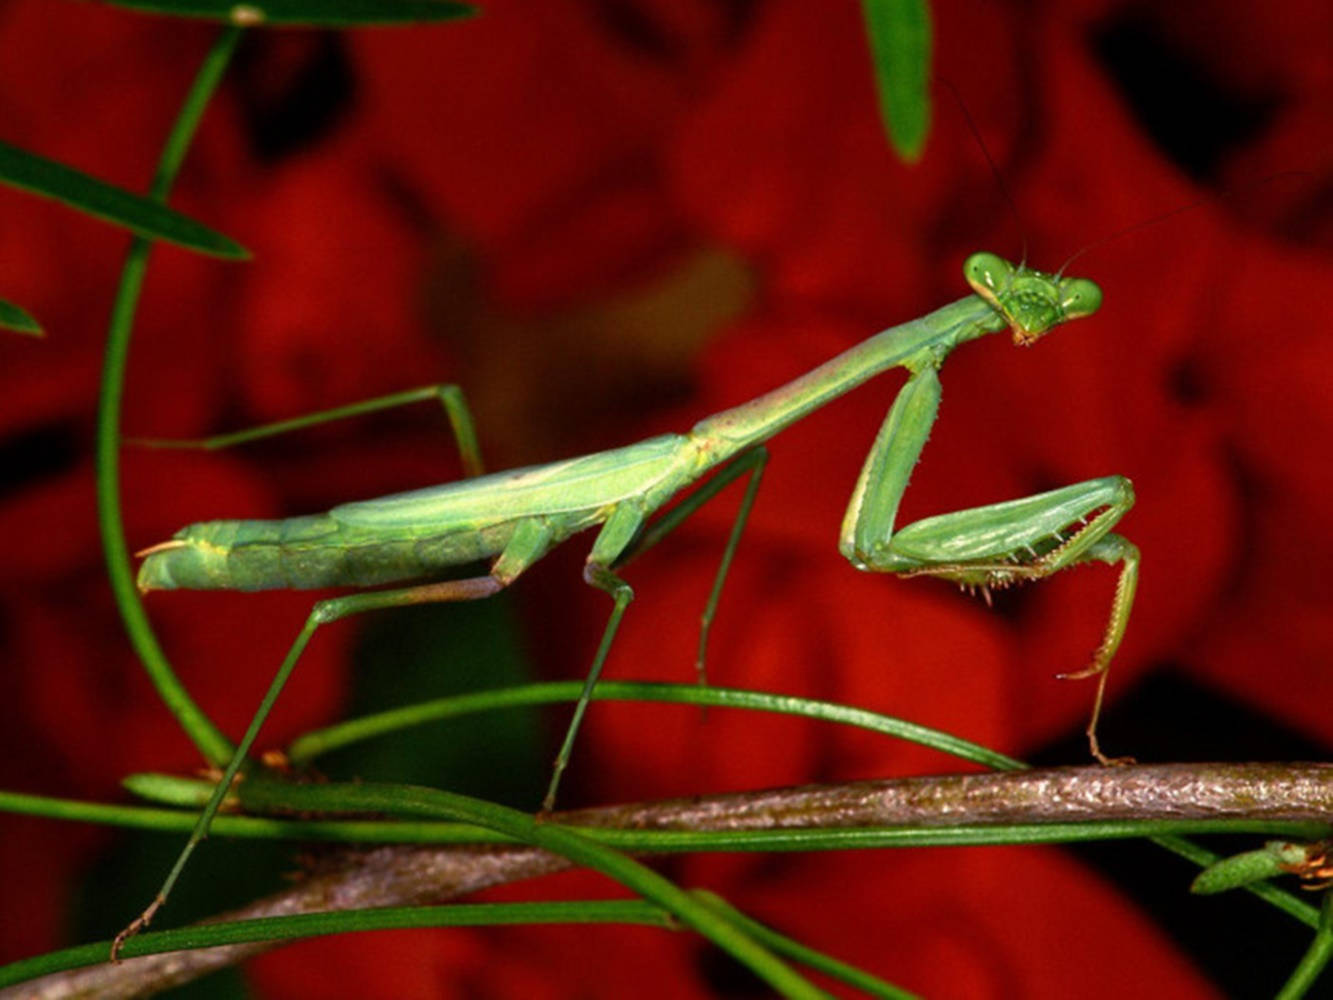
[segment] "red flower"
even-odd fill
[[[1105,308],[1020,352],[998,336],[960,350],[943,368],[944,402],[898,523],[1116,473],[1132,478],[1139,501],[1117,529],[1143,550],[1142,588],[1108,691],[1112,704],[1153,669],[1171,663],[1322,742],[1329,739],[1326,618],[1327,339],[1317,316],[1327,291],[1327,6],[1311,2],[1267,20],[1238,5],[1209,5],[1209,32],[1195,32],[1198,4],[1156,12],[1103,0],[1035,12],[936,6],[937,73],[955,83],[1009,187],[1025,232],[1019,236],[972,137],[944,92],[923,163],[897,164],[884,141],[856,4],[505,3],[466,24],[348,35],[340,45],[355,95],[332,131],[274,165],[260,161],[225,86],[205,121],[173,203],[247,242],[257,261],[224,265],[163,247],[153,253],[125,395],[128,434],[197,436],[451,377],[478,393],[483,443],[537,460],[586,425],[585,451],[676,428],[765,392],[868,336],[967,294],[959,264],[983,247],[1053,270],[1081,247],[1204,196],[1137,122],[1105,50],[1107,33],[1126,25],[1177,48],[1270,115],[1212,168],[1241,194],[1091,249],[1068,268],[1103,285]],[[778,436],[710,638],[712,681],[848,702],[931,725],[1021,755],[1084,725],[1092,686],[1051,679],[1085,664],[1105,625],[1115,570],[1099,566],[1000,595],[994,611],[937,582],[857,574],[836,553],[837,532],[861,462],[902,380],[891,373]],[[2,702],[10,787],[104,798],[127,769],[191,769],[198,761],[134,665],[99,568],[89,440],[105,319],[126,237],[54,206],[4,193],[4,288],[48,324],[47,342],[0,341],[0,431],[44,460],[0,500],[0,647],[11,670]],[[1101,879],[1056,851],[952,850],[795,857],[685,857],[669,865],[684,884],[710,887],[788,933],[929,995],[1039,996],[1214,993],[1160,932]],[[267,995],[525,996],[707,995],[726,973],[692,936],[641,929],[530,929],[358,936],[283,950],[254,964]],[[90,7],[63,18],[20,4],[4,22],[7,138],[138,188],[206,40],[201,29]],[[574,755],[566,804],[936,771],[957,766],[917,747],[841,727],[735,711],[598,703]],[[229,455],[127,452],[123,493],[130,544],[150,545],[191,520],[299,514],[444,478],[457,467],[433,415],[358,421]],[[314,595],[166,594],[148,607],[189,688],[229,734],[242,727]],[[637,591],[606,676],[689,680],[701,611],[740,496],[736,486],[626,572]],[[515,587],[541,668],[574,677],[588,666],[610,602],[577,580],[590,535],[553,554]],[[268,745],[335,714],[353,624],[320,631],[261,742]],[[58,886],[30,875],[8,878],[10,906],[34,920],[2,944],[13,955],[54,943]],[[28,821],[6,827],[4,857],[43,851],[67,873],[101,847],[103,837],[60,832],[41,844]],[[693,395],[669,412],[649,410],[696,335],[738,312],[702,354]],[[605,893],[605,880],[577,873],[496,893],[498,899]],[[276,34],[248,57],[299,70],[308,41]],[[1101,732],[1109,753],[1137,752],[1120,721]],[[1312,178],[1248,189],[1254,176],[1305,168]]]

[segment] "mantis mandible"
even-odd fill
[[[974,293],[920,318],[880,332],[806,374],[758,398],[700,421],[688,433],[657,436],[622,448],[335,507],[327,513],[281,520],[213,521],[188,525],[168,541],[148,549],[137,580],[141,590],[360,587],[419,582],[317,601],[296,638],[158,896],[122,937],[144,927],[165,900],[195,846],[203,838],[274,702],[312,635],[321,625],[366,611],[410,604],[483,598],[506,588],[559,542],[600,525],[582,573],[586,582],[613,598],[613,608],[554,765],[542,809],[550,810],[590,698],[633,592],[616,570],[655,543],[729,483],[748,474],[747,489],[722,557],[703,619],[697,666],[701,674],[708,627],[768,456],[763,443],[791,424],[891,367],[903,366],[910,372],[869,452],[842,523],[839,551],[859,570],[944,578],[983,592],[1050,575],[1076,563],[1099,561],[1122,566],[1105,634],[1086,668],[1061,677],[1099,677],[1087,733],[1092,756],[1108,764],[1095,736],[1109,667],[1126,629],[1138,577],[1139,550],[1110,530],[1135,502],[1130,480],[1114,475],[1015,500],[933,516],[893,530],[899,502],[937,414],[941,390],[938,370],[954,347],[1009,328],[1016,345],[1030,345],[1060,323],[1095,313],[1102,299],[1096,283],[1044,273],[978,252],[966,260],[963,273]],[[469,415],[455,386],[440,389],[468,470],[481,469]],[[648,519],[675,495],[716,469],[716,474],[652,524]],[[450,569],[489,559],[489,571],[462,579],[438,579]]]

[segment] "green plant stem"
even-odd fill
[[[744,914],[721,897],[706,890],[695,890],[693,895],[704,904],[726,916],[753,936],[756,940],[780,954],[856,988],[869,995],[887,1000],[914,1000],[916,995],[885,982],[860,969],[832,958],[776,931]]]
[[[1333,893],[1325,891],[1314,939],[1296,967],[1278,994],[1275,1000],[1298,1000],[1308,994],[1333,957]]]
[[[713,941],[785,997],[818,998],[826,996],[728,918],[657,873],[620,852],[592,840],[582,832],[504,806],[460,794],[407,785],[368,783],[336,786],[315,785],[287,786],[280,790],[288,802],[298,809],[316,811],[347,809],[413,814],[457,821],[482,826],[593,869],[605,875],[675,916],[681,923]]]
[[[563,822],[584,826],[586,836],[606,839],[630,851],[832,849],[1008,843],[1052,843],[1151,835],[1157,844],[1204,868],[1218,860],[1218,855],[1179,837],[1184,833],[1249,832],[1305,838],[1324,836],[1324,824],[1286,818],[1170,818],[1172,802],[1162,801],[1168,818],[1056,823],[896,827],[889,816],[864,821],[860,829],[736,830],[708,831],[698,822],[690,831],[615,830],[615,826],[642,826],[642,816],[624,814],[627,808],[643,813],[657,809],[663,822],[671,819],[671,804],[591,810],[556,817]],[[430,844],[495,843],[495,834],[455,824],[374,820],[285,819],[220,815],[215,829],[220,836]],[[787,712],[863,726],[876,731],[911,736],[897,731],[908,723],[860,709],[780,695],[685,685],[606,682],[601,693],[608,698],[694,702]],[[67,819],[173,831],[190,829],[195,817],[177,811],[80,802],[0,792],[0,810]],[[578,681],[469,695],[415,707],[427,715],[438,718],[489,707],[576,697]],[[127,787],[146,798],[184,807],[197,807],[212,790],[209,782],[162,775],[138,775],[127,779]],[[1267,881],[1244,888],[1309,927],[1317,925],[1317,909]],[[237,796],[247,808],[258,811],[283,805],[285,784],[265,790],[265,782],[251,779],[238,786]],[[832,817],[810,807],[809,826],[833,823]],[[1274,795],[1234,786],[1232,796],[1239,804],[1244,794]],[[414,712],[414,708],[345,724],[355,730],[360,722]],[[1011,761],[986,749],[985,754]],[[1246,765],[1221,765],[1244,770]],[[743,799],[735,808],[748,809]],[[1024,767],[1016,760],[1010,770]]]
[[[430,927],[462,927],[528,924],[576,924],[619,923],[671,928],[678,926],[660,907],[640,900],[527,902],[523,903],[456,904],[422,907],[391,907],[260,918],[143,933],[125,941],[121,954],[124,959],[167,952],[259,942],[279,942],[347,932]],[[111,941],[103,940],[47,953],[0,967],[0,988],[43,976],[105,962]]]
[[[311,839],[434,841],[452,845],[504,841],[487,854],[459,854],[446,848],[406,847],[378,855],[375,873],[354,871],[306,892],[305,883],[267,902],[260,911],[287,913],[359,893],[341,879],[370,879],[379,891],[380,906],[420,901],[459,890],[458,866],[472,866],[494,884],[557,870],[571,858],[553,867],[528,850],[512,847],[513,837],[458,823],[279,819],[220,815],[216,832],[236,836],[288,836]],[[683,821],[693,821],[695,812],[709,812],[707,800],[686,800],[677,803],[578,811],[555,816],[545,826],[584,824],[573,832],[590,839],[617,839],[626,847],[663,852],[698,849],[787,850],[1071,841],[1142,835],[1155,832],[1162,843],[1178,843],[1159,834],[1191,828],[1190,821],[1133,821],[978,828],[798,830],[726,830],[727,813],[718,810],[716,842],[709,843],[704,830],[671,831],[598,829],[594,824],[655,812],[654,823],[667,826],[676,812]],[[6,793],[0,797],[0,808],[67,819],[111,822],[157,829],[186,829],[194,822],[191,814],[167,810],[97,805]],[[397,809],[400,800],[391,788],[366,803],[363,789],[352,785],[350,796],[339,786],[291,786],[251,779],[238,786],[250,807]],[[1317,922],[1317,911],[1267,883],[1249,888],[1313,927]],[[154,777],[152,783],[182,805],[196,802],[210,790],[208,782]],[[837,961],[823,956],[818,961],[780,946],[746,926],[752,937],[779,954],[839,977]],[[1249,821],[1194,821],[1196,831],[1221,832],[1250,826]],[[1217,856],[1181,841],[1183,854],[1199,864],[1210,864]],[[827,802],[820,789],[810,789],[814,803]],[[409,803],[406,812],[423,812],[419,804]],[[431,813],[447,808],[448,802],[424,810]]]
[[[841,704],[767,692],[692,684],[601,681],[592,694],[593,701],[642,701],[757,710],[807,717],[854,726],[917,743],[996,770],[1020,770],[1028,767],[1025,763],[952,734],[868,710]],[[357,718],[305,734],[288,746],[287,756],[295,766],[303,766],[324,753],[364,740],[413,726],[474,713],[522,706],[575,701],[583,682],[563,681],[494,689],[441,698]]]
[[[1317,927],[1320,919],[1319,910],[1288,892],[1268,881],[1262,881],[1240,887],[1309,927]],[[1151,839],[1158,846],[1205,868],[1220,860],[1222,856],[1179,836],[1171,835],[1161,835]]]
[[[885,848],[1069,843],[1183,834],[1249,834],[1303,838],[1317,837],[1328,830],[1322,823],[1241,819],[1157,819],[981,825],[899,826],[888,825],[837,827],[834,815],[824,816],[812,805],[808,828],[726,828],[726,812],[720,812],[714,829],[703,822],[693,829],[646,829],[616,825],[622,811],[617,807],[552,814],[552,820],[618,850],[665,854],[722,851],[769,852]],[[218,815],[213,833],[232,838],[357,843],[443,845],[491,845],[516,842],[489,829],[462,823],[396,820],[308,819]],[[179,832],[191,830],[195,814],[172,809],[111,805],[0,791],[0,811],[158,832]],[[251,780],[237,787],[236,799],[248,809],[289,811],[297,807],[298,794],[288,794],[297,785]],[[324,784],[327,810],[355,811],[355,785]],[[203,780],[171,779],[191,786],[191,803],[196,805],[213,787]],[[672,823],[673,803],[655,806],[658,821],[665,827]],[[344,789],[352,789],[352,797],[335,805],[335,797]],[[694,812],[706,799],[691,800],[690,811]],[[697,822],[692,814],[679,822]],[[1215,857],[1203,850],[1198,858]]]
[[[132,327],[153,241],[137,237],[132,242],[123,267],[108,329],[97,417],[96,454],[98,517],[111,589],[134,648],[164,702],[206,759],[219,766],[231,758],[232,744],[194,702],[173,671],[153,631],[134,584],[120,504],[120,417]],[[154,200],[165,202],[206,106],[220,81],[243,31],[234,27],[223,30],[204,59],[164,145],[149,193]]]
[[[834,703],[760,692],[690,685],[604,681],[594,695],[594,700],[660,701],[747,708],[839,722],[917,742],[999,770],[1022,770],[1028,766],[1023,762],[946,733],[870,711]],[[494,708],[572,700],[578,694],[579,682],[561,682],[470,693],[367,716],[307,734],[291,744],[291,759],[307,761],[328,750],[408,726]],[[1158,846],[1206,868],[1221,857],[1179,835],[1202,830],[1163,826],[1154,831],[1141,829]],[[1318,910],[1266,880],[1246,886],[1245,890],[1309,927],[1317,926]],[[1065,832],[1081,823],[1061,826]],[[1209,832],[1221,832],[1210,825]]]
[[[659,906],[640,900],[574,900],[570,901],[454,904],[429,906],[379,907],[359,910],[307,913],[219,922],[139,935],[124,943],[123,959],[178,951],[256,943],[271,944],[323,935],[391,929],[563,924],[630,924],[677,930],[680,925]],[[867,973],[795,941],[750,918],[713,893],[699,890],[690,893],[701,905],[733,923],[774,951],[883,1000],[913,1000],[913,995]],[[0,966],[0,988],[46,976],[103,963],[110,941],[100,941],[68,948]]]

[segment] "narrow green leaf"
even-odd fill
[[[920,159],[929,127],[930,111],[929,83],[931,58],[931,20],[926,0],[862,0],[875,72],[880,109],[891,144],[901,159],[912,163]]]
[[[122,227],[144,237],[167,241],[207,255],[241,259],[250,256],[246,249],[229,238],[153,200],[110,185],[76,169],[0,141],[0,182],[28,192],[53,199],[86,214]]]
[[[43,336],[44,332],[37,320],[21,307],[0,299],[0,327],[21,333],[38,337]]]
[[[473,5],[439,0],[255,0],[251,3],[232,0],[108,0],[114,5],[142,12],[182,17],[200,18],[233,24],[240,27],[276,26],[341,27],[391,25],[459,19],[479,13]]]
[[[1300,1000],[1310,994],[1333,957],[1333,895],[1325,892],[1319,922],[1314,939],[1295,969],[1276,996],[1276,1000]],[[1319,995],[1327,995],[1326,990]]]
[[[126,940],[121,955],[126,958],[190,949],[250,943],[285,941],[330,934],[404,928],[606,923],[633,924],[670,929],[675,927],[661,907],[637,900],[576,900],[572,901],[452,904],[435,906],[383,908],[310,913],[226,922],[146,933]],[[0,966],[0,989],[41,976],[106,962],[112,941],[104,940],[55,951]]]
[[[916,1000],[916,995],[884,981],[857,967],[841,961],[782,934],[744,914],[719,896],[706,890],[693,890],[693,894],[706,905],[725,915],[740,927],[777,954],[791,959],[881,1000]]]
[[[1241,887],[1288,872],[1302,864],[1307,858],[1305,845],[1280,841],[1270,841],[1263,848],[1227,857],[1208,866],[1196,876],[1189,889],[1194,894],[1209,895]]]

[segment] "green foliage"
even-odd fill
[[[233,0],[109,0],[114,5],[141,12],[180,17],[200,18],[243,27],[286,26],[337,28],[364,26],[386,26],[444,21],[470,17],[479,12],[473,5],[442,0],[260,0],[252,3]]]
[[[9,302],[0,300],[0,327],[33,336],[43,336],[43,331],[36,319],[23,309]]]
[[[915,162],[921,158],[929,128],[931,108],[929,89],[931,70],[931,21],[927,0],[862,0],[874,69],[881,114],[892,146],[903,161]]]
[[[1262,848],[1227,857],[1208,866],[1196,876],[1190,887],[1192,894],[1207,895],[1245,886],[1291,871],[1307,859],[1304,845],[1279,841],[1270,841]]]
[[[36,195],[53,199],[85,214],[119,226],[144,237],[173,243],[206,255],[234,259],[248,258],[248,251],[233,240],[171,209],[151,198],[134,194],[101,181],[81,171],[0,141],[0,182]]]

